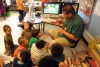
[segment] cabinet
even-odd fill
[[[98,66],[99,67],[100,67],[100,54],[95,46],[97,45],[96,41],[95,40],[91,40],[93,41],[90,41],[88,49],[89,54],[97,64]],[[100,45],[99,43],[98,45]]]

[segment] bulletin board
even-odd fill
[[[79,10],[83,12],[85,15],[90,16],[91,16],[91,11],[92,13],[93,6],[96,0],[76,0],[76,3],[77,1],[80,5],[79,6]]]

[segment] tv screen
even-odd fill
[[[58,14],[62,13],[62,9],[61,4],[60,2],[48,2],[50,3],[45,3],[43,9],[43,13],[46,14]]]

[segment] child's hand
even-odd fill
[[[47,42],[44,48],[46,49],[47,53],[49,52],[48,49],[49,43]]]
[[[66,63],[62,62],[60,62],[59,65],[59,67],[68,67],[68,65]]]

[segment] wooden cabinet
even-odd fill
[[[89,55],[93,58],[93,60],[97,63],[98,67],[100,67],[100,54],[96,49],[95,44],[96,46],[96,42],[95,41],[91,41],[88,48]]]

